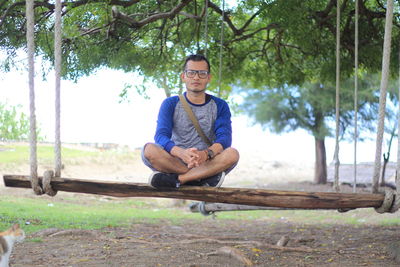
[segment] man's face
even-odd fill
[[[186,87],[187,91],[196,92],[200,92],[205,91],[208,83],[210,82],[211,76],[208,72],[208,66],[206,61],[191,61],[191,60],[187,62],[185,72],[182,73],[181,76],[182,81],[186,84]]]

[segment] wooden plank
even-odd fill
[[[101,181],[66,178],[54,178],[51,183],[53,189],[60,191],[81,193],[96,194],[118,197],[148,197],[171,198],[187,199],[210,202],[238,204],[258,206],[309,209],[335,209],[380,207],[383,202],[384,194],[360,194],[350,193],[316,192],[280,191],[261,189],[196,187],[192,186],[182,187],[178,189],[156,189],[146,184],[122,182]],[[31,188],[29,176],[17,175],[3,175],[4,184],[9,187]]]

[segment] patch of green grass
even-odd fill
[[[3,195],[0,199],[0,231],[8,228],[14,223],[19,223],[27,234],[48,228],[71,229],[85,229],[90,230],[111,227],[126,227],[132,224],[143,223],[159,223],[166,220],[178,226],[188,220],[212,220],[211,216],[206,217],[198,213],[189,213],[187,208],[183,209],[169,208],[164,205],[153,200],[129,199],[112,199],[104,201],[96,198],[76,197],[71,196],[50,198],[46,197],[29,198]],[[223,212],[217,213],[217,218],[222,224],[224,220],[265,220],[269,225],[286,223],[314,225],[319,226],[328,226],[337,224],[359,226],[367,224],[388,225],[400,225],[400,219],[391,215],[380,215],[371,209],[353,211],[346,213],[339,213],[335,211],[305,210],[272,210],[238,211]],[[39,240],[32,240],[32,242],[42,242]]]
[[[343,224],[356,226],[374,223],[373,224],[393,226],[394,225],[400,225],[400,218],[393,217],[389,218],[385,218],[385,216],[394,216],[392,215],[382,215],[377,213],[372,209],[357,210],[344,213],[340,213],[334,210],[267,210],[245,211],[237,211],[221,212],[217,213],[218,219],[241,219],[245,220],[260,219],[264,219],[269,221],[284,222],[288,222],[308,224],[325,225],[323,226],[338,224]]]
[[[43,239],[41,238],[31,238],[26,240],[29,242],[38,243],[42,243],[43,241]]]
[[[400,225],[400,218],[385,218],[381,220],[380,224],[384,226],[396,226]]]
[[[16,163],[27,162],[29,158],[30,149],[28,145],[7,145],[1,147],[2,149],[0,152],[0,163]],[[99,154],[99,152],[93,151],[85,151],[63,147],[62,148],[62,157],[67,159],[71,158],[75,158],[89,156],[93,156]],[[38,145],[37,150],[38,160],[45,161],[50,161],[54,159],[54,147],[51,145]]]
[[[7,196],[0,196],[0,229],[6,229],[14,223],[19,223],[27,233],[49,228],[72,229],[100,229],[106,227],[126,226],[134,223],[138,223],[144,221],[148,223],[156,223],[163,219],[167,219],[175,223],[179,224],[182,219],[193,219],[199,215],[188,213],[180,210],[163,208],[161,209],[154,209],[149,206],[145,207],[143,203],[139,201],[137,206],[133,201],[126,202],[112,201],[106,203],[98,201],[85,204],[72,203],[68,203],[37,198],[18,198]]]

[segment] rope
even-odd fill
[[[354,91],[354,152],[353,175],[353,190],[354,194],[356,192],[357,178],[357,150],[358,128],[358,52],[359,38],[358,34],[359,34],[358,30],[359,30],[358,26],[359,12],[358,0],[356,0],[355,3],[355,69],[354,84],[355,82]]]
[[[205,44],[204,51],[204,56],[207,57],[208,40],[208,0],[205,0],[205,27],[204,40]]]
[[[339,94],[340,90],[340,0],[337,0],[337,9],[336,32],[336,108],[336,128],[335,135],[336,137],[335,142],[334,163],[335,161],[334,184],[334,189],[338,192],[340,191],[339,182],[339,167],[340,163],[339,158],[339,116],[340,98]]]
[[[375,208],[375,210],[379,213],[383,213],[387,212],[389,213],[393,213],[399,210],[400,208],[400,195],[396,193],[393,189],[389,188],[386,188],[385,191],[385,195],[384,200],[380,208]]]
[[[398,176],[399,176],[400,172],[400,106],[399,104],[397,117],[398,121],[398,148],[397,159],[396,174],[395,178],[396,188],[396,194],[392,210],[393,213],[395,208],[399,209],[400,207],[400,180]],[[398,99],[400,99],[400,64],[399,66],[399,74],[398,87],[399,85],[398,94]],[[400,61],[400,48],[399,50],[399,63]]]
[[[205,206],[206,202],[202,201],[203,202],[198,203],[198,208],[201,214],[205,216],[208,216],[213,214],[213,212],[209,211],[206,210]]]
[[[61,169],[62,165],[61,158],[61,150],[60,127],[60,91],[61,69],[62,47],[62,35],[61,12],[62,5],[61,4],[61,0],[56,0],[55,7],[55,49],[54,53],[55,57],[55,113],[55,143],[54,147],[55,159],[55,176],[60,178],[61,174]]]
[[[375,163],[373,176],[372,189],[372,193],[377,193],[379,186],[379,177],[381,166],[381,159],[383,138],[386,101],[389,73],[390,55],[392,26],[393,14],[393,0],[388,0],[387,3],[385,30],[383,50],[382,69],[382,74],[380,87],[379,110],[378,132],[377,133],[376,144]]]
[[[26,34],[28,51],[29,87],[30,111],[30,180],[33,191],[38,195],[42,194],[42,190],[39,184],[38,180],[37,169],[38,169],[37,162],[37,145],[36,126],[35,103],[34,75],[34,55],[35,51],[34,34],[34,0],[26,0],[26,8],[27,30]]]
[[[44,172],[42,181],[43,189],[46,194],[50,196],[55,196],[58,192],[51,187],[51,181],[53,177],[61,177],[61,168],[62,164],[61,159],[61,152],[60,129],[60,92],[61,68],[62,46],[62,38],[61,15],[61,8],[62,10],[61,0],[56,0],[55,5],[55,41],[54,45],[55,69],[55,130],[55,142],[54,146],[55,160],[55,172],[51,170],[48,170]]]
[[[46,194],[50,196],[55,196],[58,192],[51,187],[51,181],[53,177],[60,177],[62,164],[61,159],[61,152],[60,129],[60,101],[61,69],[62,47],[62,32],[61,11],[62,7],[61,0],[56,0],[55,5],[55,41],[54,45],[55,69],[55,130],[55,142],[54,146],[55,160],[55,172],[48,170],[44,172],[42,181],[43,189]]]
[[[400,173],[400,105],[398,105],[398,112],[397,116],[398,122],[398,146],[397,161],[396,174],[395,179],[397,196],[398,194],[400,197],[400,181],[399,177]],[[399,88],[398,95],[398,99],[400,99],[400,47],[399,49],[399,77],[398,84]]]
[[[393,190],[389,189],[385,190],[385,195],[384,200],[381,206],[382,207],[376,208],[375,207],[375,211],[379,213],[383,213],[388,212],[390,211],[393,203],[394,198],[394,194]]]
[[[389,212],[392,213],[393,213],[399,210],[400,208],[400,195],[397,193],[395,193],[394,196],[394,198],[392,206]]]
[[[384,194],[385,194],[384,200],[380,208],[375,208],[375,211],[379,213],[393,213],[399,210],[400,208],[400,195],[396,193],[397,192],[390,188],[385,188]]]
[[[224,25],[225,7],[225,0],[223,0],[222,2],[222,6],[221,25],[221,29],[220,42],[219,61],[219,72],[218,89],[218,97],[222,96],[221,95],[221,89],[222,71],[222,56],[223,48],[224,30]]]
[[[48,170],[44,172],[42,181],[43,189],[46,194],[50,196],[54,196],[57,194],[57,190],[53,190],[53,189],[51,186],[51,181],[54,176],[54,172],[52,170]]]

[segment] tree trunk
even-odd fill
[[[326,184],[327,182],[327,170],[326,155],[326,151],[325,147],[324,138],[322,139],[315,138],[315,153],[316,159],[315,166],[314,183],[319,184]]]
[[[162,86],[164,90],[166,97],[170,97],[171,95],[171,91],[169,85],[168,87],[167,79],[164,75],[162,78]]]

